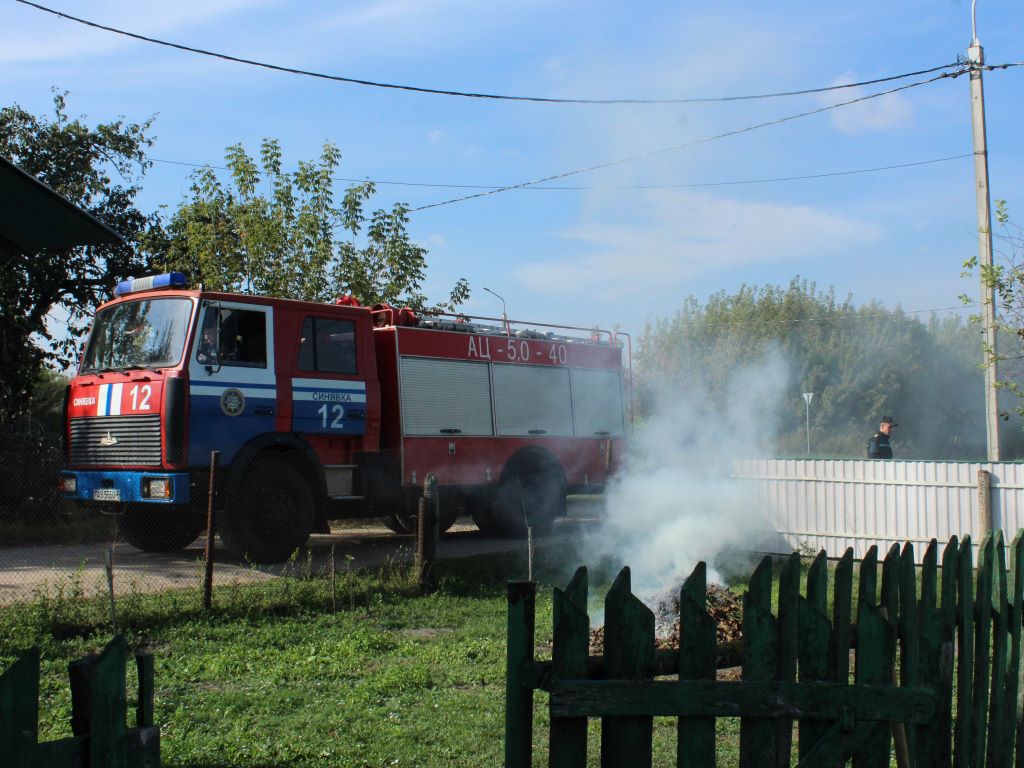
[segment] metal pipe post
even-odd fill
[[[204,581],[204,609],[210,611],[212,604],[213,560],[214,549],[213,544],[215,532],[215,515],[216,481],[217,470],[219,463],[219,451],[212,451],[210,461],[210,473],[208,495],[206,535]]]

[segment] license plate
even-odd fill
[[[104,501],[120,501],[121,499],[120,490],[116,488],[101,488],[93,490],[93,500]]]

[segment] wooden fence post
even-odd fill
[[[830,662],[833,666],[831,678],[834,682],[845,684],[849,682],[850,668],[850,649],[852,614],[853,552],[852,548],[847,548],[836,567],[834,575],[834,587],[832,641],[833,652],[830,656]]]
[[[900,686],[912,688],[921,684],[922,672],[921,643],[922,615],[921,606],[917,598],[917,577],[915,551],[912,543],[908,542],[904,545],[899,564],[899,612],[897,620],[893,622],[899,634],[900,646]],[[912,765],[918,765],[918,730],[901,724],[894,724],[894,737],[897,741],[897,749],[901,738],[906,744],[908,763]],[[932,590],[934,598],[934,580]],[[924,579],[922,575],[922,592]]]
[[[1019,760],[1024,758],[1024,703],[1021,699],[1020,679],[1022,624],[1022,611],[1024,611],[1024,528],[1014,538],[1011,547],[1010,564],[1011,582],[1010,631],[1010,655],[1008,668],[1006,674],[1006,692],[1004,722],[1004,745],[1003,760],[1008,766],[1015,749]]]
[[[9,768],[35,768],[35,754],[38,736],[38,716],[40,653],[37,647],[23,653],[0,677],[0,754]]]
[[[883,685],[890,681],[893,666],[892,659],[895,649],[895,631],[879,609],[877,594],[877,548],[872,546],[861,564],[857,608],[857,644],[855,678],[857,685]],[[890,748],[890,729],[888,723],[880,723],[875,726],[859,752],[853,759],[853,768],[872,768],[888,764]]]
[[[650,678],[653,672],[655,649],[655,618],[653,612],[631,593],[630,569],[624,566],[606,595],[605,608],[605,640],[604,657],[606,678],[618,680],[638,680]],[[652,763],[653,718],[649,716],[616,716],[602,718],[601,765],[605,768],[649,768]]]
[[[778,653],[778,636],[776,620],[771,611],[772,565],[771,558],[766,556],[761,561],[750,578],[747,591],[744,595],[742,624],[743,640],[743,681],[768,682],[775,678]],[[743,717],[740,727],[740,768],[756,768],[760,766],[775,766],[779,759],[775,725],[771,719]]]
[[[827,567],[826,552],[821,550],[807,571],[807,597],[800,599],[798,612],[800,633],[799,654],[800,683],[831,680],[834,667],[830,662],[830,655],[835,651],[830,646],[831,627],[827,612]],[[822,739],[829,727],[826,721],[807,718],[799,721],[799,737],[798,752],[800,760],[804,760],[818,742]]]
[[[965,535],[959,549],[957,561],[957,606],[956,610],[957,652],[956,688],[957,692],[957,715],[955,724],[953,749],[954,765],[958,768],[969,768],[975,740],[972,734],[973,691],[974,647],[975,636],[974,625],[974,595],[973,582],[974,578],[972,542],[969,535]]]
[[[716,624],[707,611],[707,593],[706,564],[700,561],[685,582],[680,593],[679,680],[714,680],[716,675]],[[677,766],[689,768],[714,768],[716,761],[715,717],[679,717],[677,728]]]
[[[123,636],[116,636],[99,655],[86,657],[68,665],[72,694],[72,730],[75,736],[88,736],[89,768],[127,768],[127,731],[125,719],[126,700],[125,689],[125,665],[126,645]]]
[[[991,697],[988,720],[988,732],[987,736],[989,757],[988,765],[999,765],[1001,757],[1004,753],[1007,736],[1004,727],[1004,717],[1008,683],[1006,679],[1009,650],[1010,623],[1009,619],[1010,603],[1007,581],[1005,547],[1001,530],[995,530],[992,543],[993,576],[990,625],[992,629]]]
[[[800,556],[794,551],[785,563],[780,574],[778,593],[777,646],[778,650],[775,679],[784,682],[795,682],[796,678],[799,635],[799,622]],[[793,723],[791,719],[779,718],[776,722],[777,768],[789,768],[792,745],[792,737]]]
[[[532,764],[533,710],[533,690],[523,685],[522,672],[525,665],[533,661],[534,655],[536,584],[532,582],[509,582],[507,590],[508,612],[506,670],[505,755],[505,768],[530,768]]]
[[[977,477],[978,493],[978,516],[979,536],[983,538],[985,534],[993,529],[993,517],[991,503],[991,472],[979,468]]]
[[[980,768],[985,765],[986,729],[989,701],[989,684],[990,676],[992,622],[991,615],[993,588],[993,537],[990,530],[981,542],[978,555],[976,597],[974,605],[975,625],[973,684],[973,702],[971,738],[972,757],[970,765]]]
[[[436,474],[428,473],[425,481],[423,494],[419,502],[417,533],[417,574],[419,586],[424,593],[434,591],[436,584],[436,554],[439,535],[439,497]]]
[[[590,624],[587,612],[588,588],[588,574],[586,568],[580,567],[564,591],[556,588],[553,593],[553,637],[551,675],[552,680],[585,680],[587,676]],[[587,755],[587,718],[563,718],[551,717],[549,743],[549,763],[552,768],[585,768]]]
[[[136,710],[136,726],[140,728],[152,726],[154,722],[155,665],[153,655],[148,652],[137,652],[135,656],[138,680],[138,692]]]

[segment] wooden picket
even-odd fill
[[[5,768],[72,768],[77,765],[95,768],[160,768],[159,728],[153,725],[153,657],[148,654],[136,654],[139,684],[135,728],[127,728],[125,682],[126,645],[123,637],[117,636],[97,655],[78,660],[69,665],[72,694],[72,737],[40,743],[38,737],[40,654],[37,648],[26,651],[0,677],[0,753]]]
[[[742,680],[716,680],[716,632],[707,608],[707,568],[700,562],[680,588],[679,653],[655,651],[654,614],[631,593],[629,568],[621,572],[605,596],[605,655],[589,657],[588,576],[585,568],[579,569],[565,590],[554,590],[552,661],[537,661],[534,646],[535,584],[510,584],[506,725],[506,767],[532,766],[533,692],[548,692],[550,727],[549,765],[563,768],[587,766],[587,718],[601,718],[601,766],[651,766],[654,717],[677,717],[677,767],[712,768],[716,765],[715,723],[717,717],[740,717],[739,765],[789,767],[795,755],[799,766],[877,768],[893,764],[921,768],[1022,768],[1024,764],[1024,689],[1022,685],[1022,611],[1024,607],[1024,530],[1009,546],[1009,569],[1001,532],[989,534],[974,548],[969,537],[950,539],[940,557],[938,542],[930,542],[918,567],[913,544],[890,547],[879,568],[878,552],[872,546],[858,568],[855,602],[853,550],[846,550],[833,569],[831,615],[828,608],[830,574],[826,554],[821,551],[807,569],[805,590],[800,589],[801,562],[796,555],[786,559],[774,580],[772,558],[764,557],[751,577],[743,601]]]

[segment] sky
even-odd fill
[[[191,164],[224,165],[224,148],[240,141],[253,153],[266,136],[281,141],[286,169],[317,156],[325,140],[342,148],[339,178],[380,181],[372,207],[426,206],[478,191],[425,185],[512,185],[645,154],[657,153],[522,190],[513,190],[411,212],[410,237],[428,249],[428,297],[441,301],[460,276],[471,282],[470,315],[500,316],[502,296],[512,319],[619,328],[639,336],[647,322],[674,314],[685,298],[804,278],[844,296],[920,313],[957,307],[960,293],[977,294],[977,282],[961,277],[962,262],[978,252],[969,84],[963,75],[759,129],[736,131],[931,77],[802,96],[718,103],[641,105],[553,104],[472,99],[366,87],[282,73],[161,47],[81,25],[9,0],[0,0],[0,105],[18,104],[38,115],[52,111],[52,88],[69,91],[68,109],[92,122],[157,119],[139,208],[172,210],[189,194]],[[45,6],[140,34],[278,65],[368,80],[430,88],[554,98],[671,99],[749,95],[848,84],[950,64],[965,55],[971,38],[971,4],[962,0],[867,0],[857,3],[641,3],[518,0],[514,5],[447,0],[356,0],[344,2],[265,0],[181,0],[161,2],[40,0]],[[1024,66],[984,73],[992,197],[1024,212]],[[1024,8],[1018,0],[978,0],[978,35],[990,64],[1024,62]],[[909,167],[804,180],[750,182],[913,164]]]

